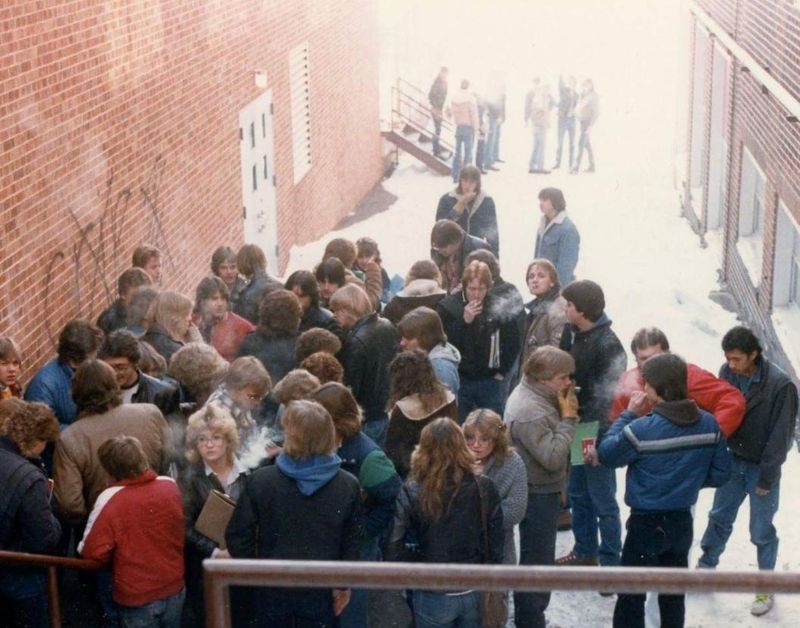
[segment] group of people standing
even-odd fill
[[[59,335],[57,355],[22,386],[19,377],[23,353],[11,337],[0,336],[0,548],[35,552],[71,551],[104,565],[94,579],[104,625],[171,626],[203,623],[202,559],[223,557],[377,561],[381,559],[466,564],[688,566],[694,504],[702,486],[718,487],[698,566],[716,567],[742,500],[749,497],[752,536],[761,569],[774,569],[778,542],[772,521],[778,505],[780,469],[792,441],[798,394],[789,377],[766,358],[755,335],[743,326],[730,330],[721,341],[726,361],[717,377],[673,354],[662,330],[645,326],[631,340],[634,370],[607,314],[604,291],[595,281],[575,278],[581,240],[559,188],[543,188],[538,196],[541,221],[525,276],[530,302],[501,273],[497,207],[481,185],[481,169],[468,165],[457,172],[457,187],[440,198],[430,236],[431,256],[410,266],[402,289],[393,294],[374,238],[331,240],[315,268],[293,272],[283,283],[268,275],[265,256],[256,245],[217,248],[193,298],[161,288],[160,252],[141,246],[118,281],[118,299],[98,318],[98,325],[79,319],[68,322]],[[368,626],[367,590],[233,589],[230,606],[236,626]],[[414,590],[407,598],[417,626],[482,626],[480,592]],[[43,575],[4,567],[0,572],[0,597],[27,626],[47,625]],[[544,627],[550,594],[515,592],[512,618],[519,627]],[[618,595],[614,626],[644,626],[644,596]],[[229,523],[215,532],[203,525],[203,512],[221,497],[234,505]],[[557,524],[566,507],[571,509],[574,547],[567,555],[555,558]],[[684,625],[683,596],[659,596],[663,625]],[[625,500],[631,509],[624,545],[614,468],[628,466]],[[774,598],[762,593],[750,609],[757,615],[769,611]]]
[[[583,79],[579,91],[575,76],[559,76],[558,98],[553,95],[550,84],[535,76],[525,98],[523,121],[533,129],[533,146],[529,163],[529,173],[546,174],[561,167],[565,138],[567,142],[566,169],[573,174],[580,172],[585,153],[588,164],[584,172],[595,172],[595,161],[592,143],[592,132],[599,116],[599,97],[590,78]],[[500,157],[500,140],[502,126],[506,118],[506,94],[501,81],[495,80],[483,95],[476,93],[467,79],[461,80],[458,90],[448,99],[448,67],[441,67],[428,92],[428,103],[433,124],[432,151],[434,156],[447,159],[452,156],[441,147],[442,120],[450,118],[455,128],[451,175],[456,184],[462,168],[473,163],[483,175],[499,168],[495,165],[504,161]],[[546,168],[545,156],[553,109],[557,109],[556,156],[552,168]]]

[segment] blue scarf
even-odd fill
[[[341,460],[338,455],[319,455],[308,458],[298,459],[282,453],[277,458],[276,463],[280,471],[297,482],[298,488],[303,495],[310,496],[327,484],[340,470]]]

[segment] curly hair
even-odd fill
[[[203,405],[225,375],[228,368],[228,363],[217,351],[214,347],[201,342],[191,342],[180,348],[171,358],[168,369],[168,375],[176,380],[186,389],[198,406]]]
[[[207,404],[189,417],[187,424],[186,437],[185,441],[186,445],[185,457],[190,463],[195,464],[201,459],[197,447],[198,441],[203,431],[208,430],[213,434],[218,433],[224,437],[227,445],[226,458],[228,463],[232,463],[239,443],[239,439],[236,421],[228,410],[213,402]]]
[[[35,402],[26,402],[15,398],[0,401],[0,433],[15,443],[22,456],[28,458],[35,457],[34,447],[41,441],[50,442],[56,441],[59,436],[59,425],[57,419],[50,408],[46,404]]]
[[[426,413],[432,412],[447,402],[447,390],[437,379],[431,363],[426,353],[418,348],[407,351],[402,351],[393,359],[389,366],[390,386],[388,409],[392,408],[401,398],[417,394]]]
[[[78,409],[78,418],[94,414],[102,414],[122,404],[120,389],[113,368],[101,360],[93,359],[82,363],[75,372],[71,387],[72,397]]]
[[[511,452],[507,427],[500,416],[494,411],[487,409],[476,409],[468,415],[462,427],[464,434],[467,439],[471,438],[477,431],[491,440],[493,444],[492,454],[499,467],[503,464]]]
[[[314,353],[323,352],[335,355],[341,350],[342,344],[339,338],[333,333],[327,329],[315,327],[307,330],[300,334],[295,345],[295,359],[298,364]]]
[[[309,356],[302,361],[299,366],[318,378],[321,384],[332,382],[343,383],[344,369],[338,360],[332,355],[323,351],[319,351]]]
[[[434,420],[421,431],[420,440],[411,457],[411,470],[410,477],[418,483],[420,490],[419,499],[422,513],[435,523],[447,513],[449,505],[445,506],[445,497],[451,502],[465,475],[471,474],[474,457],[468,448],[464,435],[457,423],[448,418],[440,418]]]
[[[276,401],[285,405],[293,401],[301,399],[309,398],[310,393],[319,387],[320,383],[317,377],[303,369],[293,369],[288,373],[278,382],[273,391],[273,395]]]
[[[259,329],[269,336],[290,335],[298,330],[302,315],[302,308],[296,295],[291,291],[284,289],[274,289],[264,296],[259,307]]]

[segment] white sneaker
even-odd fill
[[[752,604],[750,611],[753,616],[762,616],[771,610],[774,604],[774,594],[756,594],[755,599]]]

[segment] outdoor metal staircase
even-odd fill
[[[392,88],[392,106],[391,129],[383,132],[382,135],[395,146],[419,160],[435,172],[442,175],[449,175],[451,171],[451,159],[454,149],[455,127],[443,118],[439,144],[442,157],[433,156],[432,151],[433,122],[426,94],[423,90],[402,79],[398,79],[396,86]]]

